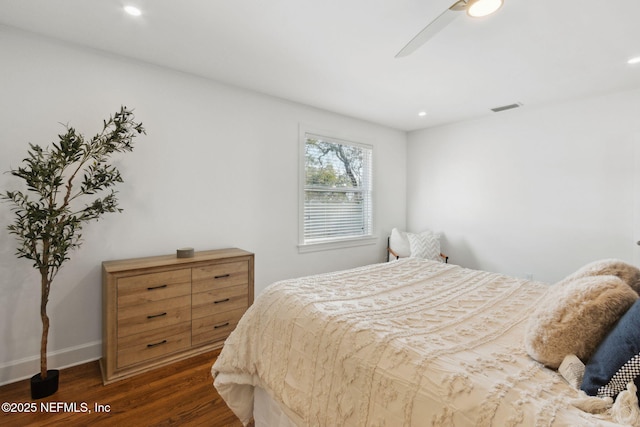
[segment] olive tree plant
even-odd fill
[[[49,325],[47,306],[52,283],[56,275],[65,262],[70,259],[70,253],[82,245],[81,233],[83,225],[92,220],[97,220],[109,212],[120,212],[114,186],[124,180],[117,168],[109,163],[112,153],[133,151],[133,138],[145,132],[141,123],[136,123],[132,111],[124,107],[103,123],[103,131],[88,139],[67,124],[65,133],[58,135],[58,141],[45,148],[29,143],[29,149],[21,167],[8,171],[12,175],[22,179],[26,185],[26,191],[5,191],[0,197],[13,205],[14,221],[7,227],[10,234],[14,235],[19,243],[16,256],[33,261],[33,266],[40,274],[41,295],[40,312],[42,327],[40,362],[40,378],[47,378],[47,348]]]

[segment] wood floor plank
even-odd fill
[[[0,402],[36,404],[37,410],[31,413],[14,413],[0,412],[0,425],[5,426],[120,426],[191,426],[242,427],[241,423],[229,409],[213,387],[210,369],[220,351],[216,350],[149,372],[103,386],[98,362],[92,362],[61,370],[59,390],[53,396],[35,401],[30,398],[29,379],[0,387]],[[59,413],[47,412],[48,405],[53,405],[52,409],[57,409],[56,405],[61,405]]]

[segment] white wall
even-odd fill
[[[256,294],[276,280],[383,261],[387,236],[392,227],[406,225],[406,133],[209,81],[201,78],[102,53],[55,42],[0,26],[0,49],[2,56],[0,75],[0,172],[17,167],[25,156],[28,142],[47,144],[65,130],[59,123],[68,123],[90,137],[100,130],[101,121],[124,105],[135,109],[136,118],[145,125],[148,134],[137,139],[135,151],[115,158],[126,182],[118,187],[122,214],[112,214],[84,228],[84,245],[63,268],[54,283],[49,307],[52,323],[50,334],[50,368],[57,368],[101,357],[101,262],[105,260],[174,253],[176,248],[190,246],[200,250],[237,246],[256,253]],[[298,125],[309,125],[374,145],[374,226],[380,241],[375,245],[298,255]],[[0,204],[0,384],[37,373],[40,334],[38,278],[28,261],[15,259],[16,241],[5,231],[12,218],[9,203]],[[17,189],[21,182],[4,172],[0,176],[0,190]]]
[[[633,235],[634,181],[634,144],[640,143],[640,91],[635,90],[537,109],[527,107],[496,114],[487,118],[410,133],[408,137],[408,228],[417,231],[430,228],[444,232],[443,246],[452,262],[468,267],[504,273],[524,278],[531,273],[536,280],[553,283],[588,262],[604,258],[618,258],[633,263],[637,237]]]

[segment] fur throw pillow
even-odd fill
[[[605,259],[590,263],[584,266],[558,283],[559,286],[570,282],[577,278],[592,276],[611,275],[618,277],[628,284],[633,289],[640,294],[640,269],[634,266],[619,260],[613,259]]]
[[[557,369],[566,355],[574,354],[586,363],[589,358],[613,326],[638,298],[638,294],[618,277],[609,275],[598,275],[595,276],[578,277],[550,287],[545,298],[529,319],[525,334],[525,349],[532,358],[551,368]]]

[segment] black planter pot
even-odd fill
[[[40,373],[37,374],[31,377],[31,399],[37,399],[43,398],[54,394],[58,390],[59,378],[59,370],[48,370],[46,379],[42,379]]]

